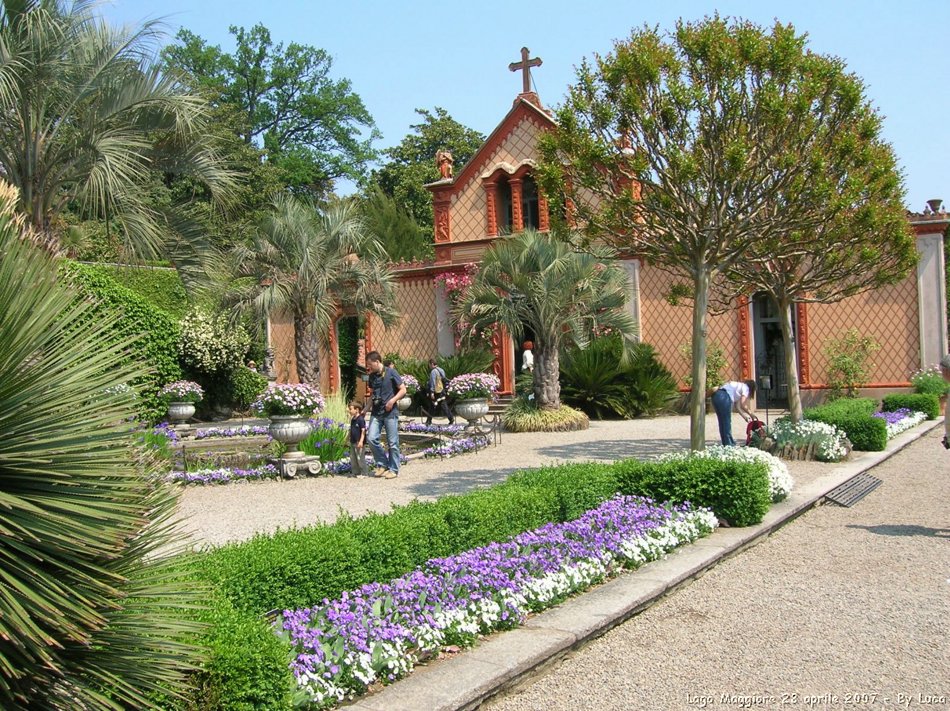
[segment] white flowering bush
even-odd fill
[[[244,356],[250,344],[250,338],[247,332],[241,325],[232,324],[224,315],[213,315],[201,309],[195,309],[181,321],[178,348],[179,359],[183,367],[194,372],[210,374],[234,370],[243,364]]]
[[[319,390],[307,384],[284,384],[273,386],[264,391],[252,405],[252,409],[268,417],[277,416],[309,416],[322,411],[325,406],[325,400]]]
[[[712,445],[701,451],[687,451],[667,453],[659,457],[658,461],[680,461],[692,458],[703,458],[727,461],[748,463],[763,462],[767,467],[771,493],[773,502],[777,502],[786,498],[791,491],[794,482],[786,464],[780,459],[762,450],[751,447],[740,447],[732,446]]]
[[[167,403],[176,402],[198,403],[204,396],[204,390],[199,384],[192,381],[180,380],[164,385],[159,392],[159,397]]]
[[[447,393],[459,400],[477,398],[486,398],[491,397],[496,393],[500,386],[499,378],[493,374],[479,373],[467,373],[455,376],[449,382],[446,388]]]
[[[806,447],[813,443],[815,444],[815,456],[819,461],[828,462],[837,462],[847,457],[852,449],[844,431],[834,425],[811,420],[803,420],[795,424],[789,418],[781,418],[773,423],[769,430],[769,435],[779,448],[789,444],[797,448]]]

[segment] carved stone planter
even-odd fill
[[[311,433],[311,426],[309,420],[306,416],[276,416],[271,416],[268,431],[272,438],[286,445],[288,454],[294,453],[299,455],[298,446],[299,442],[306,438]]]
[[[457,415],[467,421],[473,428],[481,418],[488,414],[489,410],[488,398],[474,398],[472,399],[460,400],[456,402],[454,408]]]
[[[180,424],[185,422],[194,416],[196,409],[194,403],[188,402],[170,402],[168,405],[168,419],[173,424]]]

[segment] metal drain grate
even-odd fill
[[[826,494],[825,498],[841,506],[850,507],[882,484],[881,480],[867,473],[861,473]]]

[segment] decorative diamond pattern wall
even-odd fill
[[[426,359],[438,354],[436,299],[436,285],[430,276],[402,278],[397,285],[396,294],[397,306],[400,316],[396,324],[387,329],[378,318],[372,317],[369,346],[382,354],[397,353],[404,357]]]
[[[660,359],[685,388],[684,377],[689,374],[690,364],[681,356],[680,349],[684,343],[689,343],[692,326],[692,312],[691,303],[685,302],[678,306],[671,305],[666,299],[671,284],[682,280],[647,264],[640,269],[640,287],[641,339],[656,349]],[[728,380],[740,379],[740,362],[739,323],[737,311],[733,310],[720,315],[710,316],[707,321],[708,343],[716,343],[722,348],[729,367],[722,374]]]
[[[870,336],[882,347],[870,357],[873,367],[870,374],[871,382],[877,384],[906,384],[911,373],[908,369],[908,364],[920,364],[919,319],[916,276],[912,275],[902,282],[852,297],[836,304],[808,304],[807,309],[811,348],[810,373],[811,385],[827,384],[828,360],[823,344],[840,337],[851,328],[855,328],[863,336]],[[912,365],[911,371],[920,366]]]

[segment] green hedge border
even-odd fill
[[[804,410],[804,419],[815,420],[836,426],[843,430],[852,444],[853,449],[861,451],[882,451],[886,448],[887,438],[886,422],[881,418],[872,417],[877,407],[876,401],[869,398],[842,398],[817,407]]]
[[[196,679],[197,708],[209,708],[199,700],[213,699],[217,707],[233,709],[287,708],[295,686],[289,667],[290,646],[272,633],[263,615],[270,611],[305,607],[367,583],[386,581],[404,574],[432,558],[448,556],[508,538],[549,523],[573,520],[616,494],[645,495],[659,501],[689,502],[709,508],[733,525],[746,526],[761,522],[771,502],[767,468],[764,464],[698,459],[685,462],[646,462],[627,460],[612,464],[594,463],[571,464],[519,471],[499,485],[429,502],[414,502],[382,515],[374,513],[358,518],[343,517],[334,524],[280,531],[192,556],[190,560],[194,576],[214,589],[209,635],[204,641],[210,651],[210,660]]]

